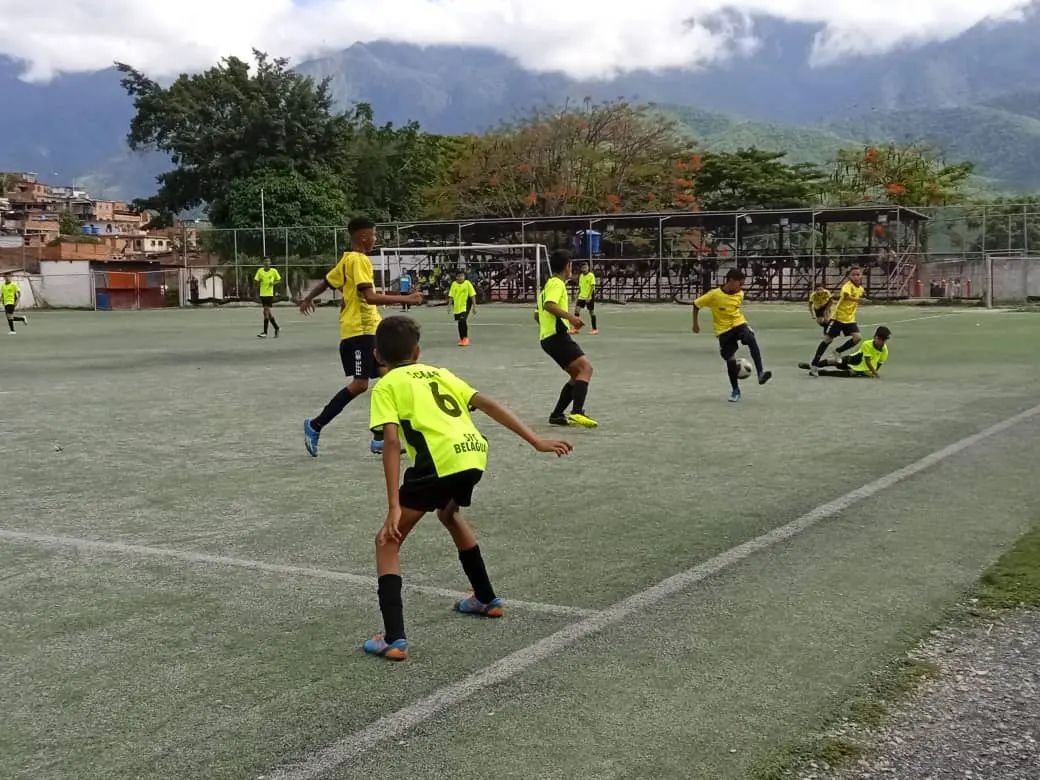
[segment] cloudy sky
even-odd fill
[[[267,0],[62,0],[55,2],[0,0],[0,53],[21,62],[26,80],[45,81],[58,73],[90,71],[107,67],[115,60],[126,61],[157,77],[207,67],[224,54],[248,55],[253,46],[297,61],[361,41],[384,39],[421,44],[484,45],[508,54],[530,69],[562,71],[577,77],[600,77],[638,68],[697,67],[728,57],[751,55],[756,45],[754,18],[763,15],[822,25],[811,59],[819,64],[843,57],[881,53],[897,46],[950,38],[983,21],[1014,22],[1033,0],[667,0]]]

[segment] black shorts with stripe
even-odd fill
[[[399,500],[402,507],[426,512],[444,509],[452,502],[459,507],[471,506],[473,490],[483,476],[483,470],[473,469],[441,477],[434,472],[420,472],[414,467],[406,469],[399,492]]]
[[[365,334],[341,340],[340,345],[340,355],[344,373],[348,377],[374,379],[379,377],[381,365],[377,361],[375,357],[375,336],[371,334]]]
[[[843,323],[833,320],[829,324],[826,331],[826,335],[831,338],[836,338],[840,336],[848,337],[860,332],[860,328],[855,322],[849,323]]]

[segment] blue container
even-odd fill
[[[585,258],[597,256],[601,254],[601,234],[593,230],[579,231],[575,236],[574,246],[576,257]]]
[[[96,308],[99,310],[110,310],[109,295],[106,293],[96,293]]]

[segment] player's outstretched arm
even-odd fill
[[[573,450],[572,444],[560,440],[542,439],[527,426],[508,409],[490,398],[477,393],[470,401],[472,407],[481,411],[506,428],[510,430],[523,439],[540,452],[555,454],[559,457],[569,453]]]
[[[692,310],[692,332],[695,334],[700,334],[699,313],[700,309],[695,305],[693,305]]]
[[[358,289],[359,293],[369,305],[419,304],[423,303],[423,295],[418,292],[412,293],[405,295],[389,295],[376,292],[374,288],[370,287],[366,287],[363,289]]]
[[[319,295],[332,288],[324,278],[318,285],[299,302],[299,309],[302,314],[307,315],[311,314],[316,309],[313,302]]]
[[[550,301],[543,304],[543,309],[558,318],[563,319],[570,323],[577,331],[584,327],[584,322],[578,317],[563,309],[556,302]]]

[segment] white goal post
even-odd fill
[[[989,253],[985,259],[986,288],[984,295],[985,305],[991,309],[996,305],[1012,303],[1026,303],[1040,298],[1040,257],[1014,253],[1005,254]]]
[[[412,279],[414,291],[429,290],[437,292],[449,282],[457,269],[478,280],[478,296],[492,301],[522,303],[531,302],[536,304],[542,281],[548,277],[548,249],[544,244],[522,243],[518,244],[493,244],[441,245],[383,247],[378,248],[382,290],[386,292],[397,286],[401,277],[407,273]]]

